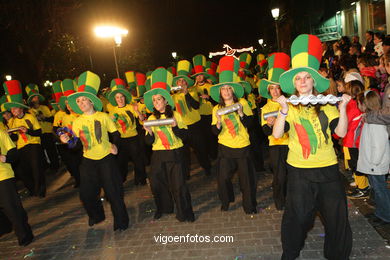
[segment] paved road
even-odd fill
[[[193,164],[192,177],[189,182],[196,219],[195,223],[179,223],[173,215],[164,216],[158,221],[153,221],[154,205],[149,186],[135,187],[129,180],[125,185],[125,200],[131,219],[131,225],[128,230],[121,232],[112,230],[112,218],[108,203],[104,203],[106,214],[106,221],[91,228],[87,224],[88,219],[79,201],[77,189],[72,188],[70,183],[58,191],[50,193],[45,199],[31,198],[22,199],[29,216],[29,221],[36,237],[33,243],[26,247],[19,247],[13,233],[0,237],[0,259],[219,259],[268,259],[280,259],[281,252],[280,233],[281,213],[274,208],[271,197],[271,174],[259,174],[257,199],[259,214],[247,215],[242,211],[239,189],[235,178],[236,201],[227,212],[221,212],[214,177],[207,177]],[[385,242],[349,200],[349,210],[354,242],[351,259],[390,259],[390,250]],[[314,227],[309,234],[300,259],[323,259],[322,251],[324,238],[324,231],[318,216]],[[156,243],[153,236],[178,235],[216,236],[227,235],[233,236],[234,241],[229,243]]]

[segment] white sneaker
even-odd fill
[[[357,186],[356,182],[351,182],[353,183],[350,183],[351,188],[352,187],[356,187]]]

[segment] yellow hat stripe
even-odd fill
[[[293,68],[302,67],[306,67],[308,66],[309,56],[308,52],[303,52],[294,56],[292,60],[292,66]]]

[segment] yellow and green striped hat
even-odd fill
[[[77,104],[76,101],[77,98],[82,96],[86,97],[92,101],[95,111],[101,111],[103,106],[101,100],[97,96],[98,91],[100,86],[100,77],[96,74],[90,71],[86,71],[81,74],[78,78],[78,82],[77,83],[78,87],[77,92],[72,94],[68,96],[68,103],[74,112],[79,114],[83,114],[83,113]]]
[[[153,100],[153,96],[155,95],[159,95],[163,96],[168,103],[173,109],[174,107],[174,103],[172,98],[170,94],[170,89],[173,79],[173,77],[171,73],[164,68],[158,68],[152,72],[151,77],[151,90],[148,91],[144,93],[144,100],[146,107],[151,111],[155,110],[154,109]]]
[[[130,103],[132,99],[131,93],[126,89],[126,83],[124,80],[117,78],[118,79],[113,79],[110,84],[110,91],[108,97],[109,102],[114,106],[118,106],[118,105],[115,99],[115,95],[118,93],[120,93],[124,95],[125,97],[126,104],[130,104]]]
[[[31,103],[31,99],[36,96],[38,96],[40,102],[42,102],[46,99],[39,93],[39,89],[38,85],[34,84],[35,83],[31,83],[27,85],[25,89],[27,96],[28,94],[27,103],[29,104]]]
[[[136,86],[135,71],[129,71],[125,72],[125,75],[127,83],[130,89],[135,88]]]
[[[177,73],[177,76],[173,78],[173,86],[176,86],[177,84],[177,80],[181,78],[185,79],[188,85],[188,87],[190,87],[194,85],[194,80],[193,80],[189,77],[192,67],[191,62],[190,62],[187,60],[180,60],[177,64],[177,70],[176,68]]]
[[[64,110],[66,109],[66,102],[65,102],[70,95],[76,92],[77,86],[76,81],[71,79],[67,78],[69,79],[65,79],[61,82],[60,87],[63,95],[60,98],[58,103],[61,109]],[[54,86],[54,83],[53,84]]]
[[[329,80],[321,75],[318,71],[320,64],[322,56],[322,48],[320,39],[314,35],[305,34],[301,34],[294,40],[291,47],[292,67],[291,69],[283,73],[280,77],[280,83],[282,91],[289,94],[293,94],[295,92],[294,79],[297,73],[304,71],[310,73],[314,80],[314,87],[320,94],[329,88]]]

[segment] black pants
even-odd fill
[[[50,162],[50,168],[54,170],[57,170],[59,167],[59,158],[55,143],[55,140],[53,134],[49,133],[45,133],[41,135],[41,143],[43,150],[45,150]]]
[[[17,176],[21,179],[25,186],[29,191],[32,196],[40,196],[44,197],[46,193],[46,187],[44,169],[44,161],[43,152],[42,148],[40,144],[29,144],[18,150],[19,156],[18,154],[19,159],[16,165],[16,172]]]
[[[234,192],[231,180],[236,169],[238,172],[240,187],[242,194],[242,202],[244,211],[249,214],[257,212],[256,207],[257,204],[256,199],[256,182],[253,165],[250,156],[250,146],[242,148],[230,148],[220,144],[218,150],[217,173],[218,194],[224,208],[228,208],[230,202],[234,202]]]
[[[184,158],[183,151],[185,150],[182,148],[166,151],[153,151],[151,162],[151,171],[149,177],[151,188],[157,209],[157,212],[165,214],[173,213],[174,205],[176,203],[176,218],[180,221],[190,221],[194,219],[190,193],[185,181],[183,170]]]
[[[83,154],[82,148],[73,148],[75,149],[68,148],[67,144],[61,144],[59,145],[58,146],[58,150],[65,165],[67,169],[71,175],[75,180],[76,187],[77,186],[79,186],[80,182],[80,165],[83,157],[82,156],[82,152]]]
[[[286,162],[288,151],[288,145],[272,145],[269,149],[271,169],[273,173],[273,180],[272,185],[273,193],[273,197],[276,209],[280,210],[284,208],[285,204],[286,195],[287,189],[287,175]]]
[[[18,239],[19,244],[23,241],[30,239],[33,236],[30,225],[28,223],[28,218],[26,213],[23,207],[19,196],[17,192],[14,178],[10,178],[2,181],[0,181],[0,233],[8,233],[13,229]]]
[[[145,183],[146,179],[145,165],[144,160],[143,154],[141,152],[141,144],[138,135],[133,137],[127,138],[120,138],[120,141],[118,145],[118,156],[117,156],[119,167],[121,174],[123,183],[125,182],[127,177],[128,171],[128,163],[131,159],[134,164],[134,183],[136,184],[141,183]]]
[[[186,176],[189,176],[190,172],[191,159],[190,148],[191,147],[193,148],[196,156],[201,167],[209,174],[211,166],[210,160],[208,156],[208,140],[205,136],[203,132],[202,123],[199,121],[191,125],[188,125],[188,135],[187,139],[185,143],[185,150],[186,154],[185,158]]]
[[[114,230],[119,229],[126,229],[129,223],[129,219],[126,207],[124,201],[124,196],[122,184],[122,179],[117,165],[116,158],[111,154],[99,160],[94,160],[83,158],[80,169],[81,176],[80,189],[80,198],[87,213],[90,219],[94,223],[102,222],[105,218],[105,215],[101,199],[100,198],[100,189],[103,188],[106,197],[110,203],[112,212],[114,219]]]
[[[208,156],[212,159],[217,159],[218,142],[217,136],[212,133],[211,128],[212,119],[212,115],[201,115],[201,118],[202,132],[206,141]]]
[[[299,255],[302,248],[308,232],[313,226],[316,212],[319,211],[323,221],[325,230],[324,256],[328,259],[348,259],[352,248],[352,234],[348,219],[348,215],[347,202],[344,188],[338,170],[338,165],[320,168],[309,169],[297,168],[287,165],[288,172],[287,193],[286,207],[283,215],[281,231],[283,254],[282,259],[296,259]]]

